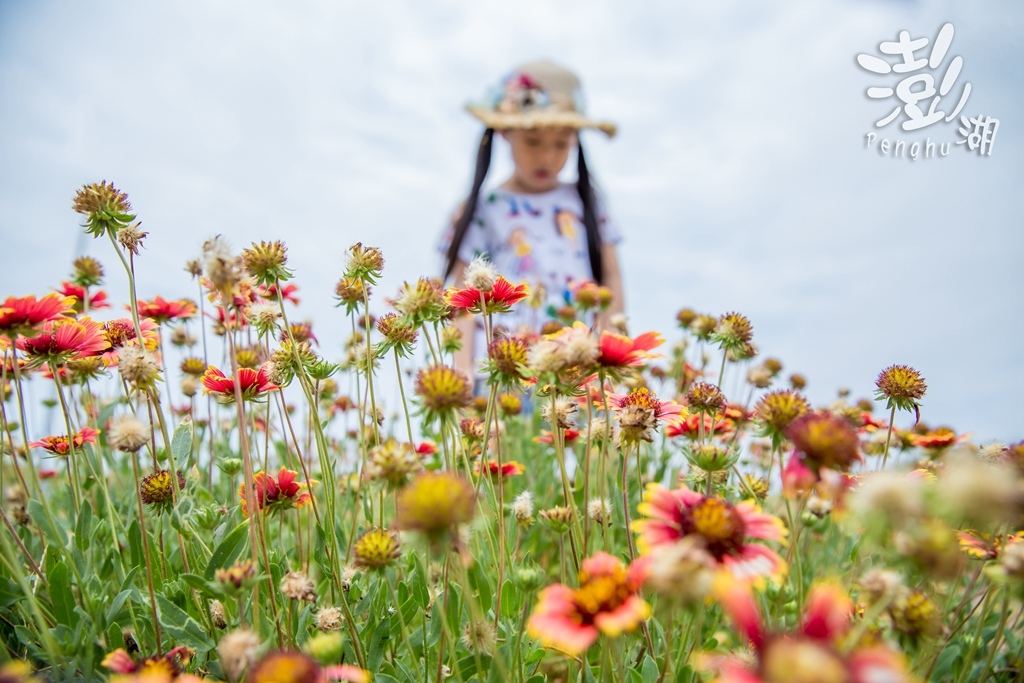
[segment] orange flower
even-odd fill
[[[268,365],[264,364],[258,371],[250,368],[238,368],[238,380],[240,392],[243,400],[258,401],[271,391],[280,389],[270,381]],[[223,372],[214,366],[210,366],[202,376],[201,381],[204,387],[204,393],[211,393],[219,402],[227,404],[234,402],[235,398],[235,379],[231,377],[226,377]]]
[[[819,683],[868,683],[879,680],[892,681],[910,681],[903,658],[885,645],[862,645],[863,640],[846,647],[844,641],[851,628],[853,606],[843,590],[832,584],[819,584],[811,587],[804,615],[797,630],[790,633],[773,633],[767,631],[760,616],[756,600],[749,586],[723,577],[716,582],[715,593],[718,600],[730,615],[737,629],[753,645],[755,661],[751,662],[749,657],[712,657],[705,660],[705,668],[715,669],[718,675],[714,680],[720,683],[771,683],[777,681],[815,681]]]
[[[289,283],[283,286],[280,291],[281,298],[294,304],[299,305],[300,301],[296,294],[298,289],[297,285]],[[258,285],[257,291],[261,297],[273,301],[277,301],[278,295],[278,290],[276,284]]]
[[[445,295],[445,300],[452,308],[466,310],[472,313],[498,313],[510,311],[512,305],[524,299],[529,296],[529,287],[525,283],[514,286],[501,275],[495,279],[492,290],[486,292],[469,287],[462,289],[450,288]]]
[[[923,434],[919,434],[913,433],[909,434],[909,439],[912,445],[921,448],[939,450],[960,443],[968,438],[970,434],[956,435],[954,431],[946,427],[940,427]]]
[[[523,465],[516,461],[511,461],[505,462],[500,465],[496,460],[489,460],[486,465],[489,476],[502,478],[524,474],[525,469]],[[481,471],[480,462],[475,467],[475,474],[480,475]]]
[[[138,316],[152,319],[160,324],[176,319],[186,319],[194,317],[196,313],[196,304],[187,299],[168,301],[157,295],[153,300],[149,301],[138,300]]]
[[[563,442],[567,445],[574,442],[581,436],[581,431],[574,429],[568,428],[563,430]],[[541,430],[541,434],[533,438],[534,443],[541,443],[551,445],[554,443],[553,433],[548,430]]]
[[[295,481],[299,473],[281,467],[276,478],[267,476],[266,472],[256,472],[253,482],[258,509],[270,511],[304,507],[311,499],[310,493],[303,491],[307,485]],[[241,483],[238,491],[244,516],[248,516],[248,503],[246,493],[245,484]]]
[[[651,615],[651,608],[637,593],[640,583],[638,573],[633,566],[627,569],[616,557],[600,552],[583,561],[579,577],[580,586],[577,590],[561,584],[550,586],[542,591],[527,625],[527,632],[546,646],[552,647],[574,656],[583,652],[603,634],[613,638],[637,628]]]
[[[56,293],[51,293],[37,299],[34,295],[22,297],[7,297],[0,306],[0,334],[10,337],[28,334],[34,329],[41,324],[55,321],[73,314],[74,310],[74,300]]]
[[[171,680],[182,673],[182,663],[188,663],[192,653],[188,647],[178,646],[163,655],[155,655],[136,660],[123,649],[119,648],[107,654],[100,665],[118,674],[139,674],[139,680]]]
[[[751,543],[748,539],[781,541],[787,533],[782,521],[773,515],[762,512],[754,502],[749,500],[734,505],[716,496],[708,497],[684,486],[670,491],[659,484],[649,484],[638,510],[646,518],[633,522],[631,529],[639,534],[639,544],[644,553],[656,547],[674,544],[691,535],[700,538],[717,565],[730,571],[738,578],[749,580],[766,576],[778,578],[786,573],[786,563],[778,554],[761,544]]]
[[[648,359],[659,355],[648,353],[654,348],[662,344],[664,340],[659,333],[653,331],[644,333],[634,339],[607,331],[602,331],[599,341],[599,350],[598,365],[606,368],[611,367],[625,367],[642,365]]]
[[[74,310],[80,313],[84,311],[85,307],[82,303],[88,301],[88,310],[97,310],[110,307],[105,290],[99,290],[94,294],[90,295],[87,288],[68,281],[63,281],[60,288],[56,289],[56,293],[62,296],[75,299],[73,306]]]
[[[71,445],[66,435],[48,436],[40,440],[29,443],[29,447],[41,448],[53,454],[61,456],[68,455],[71,449]],[[81,447],[85,443],[95,444],[100,431],[89,427],[84,427],[73,436],[73,444],[76,449]]]
[[[17,342],[17,347],[25,352],[31,359],[31,364],[38,366],[45,362],[53,366],[69,361],[97,355],[107,348],[107,342],[100,325],[86,316],[80,319],[64,318],[42,323],[36,335],[31,337],[22,337]]]

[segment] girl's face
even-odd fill
[[[559,173],[565,165],[569,155],[577,143],[577,132],[572,128],[541,128],[539,129],[514,129],[505,131],[501,134],[510,144],[515,169],[509,184],[516,191],[527,193],[538,193],[550,191],[557,187]]]

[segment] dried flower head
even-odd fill
[[[133,415],[127,414],[112,421],[108,427],[107,436],[108,441],[113,449],[125,452],[136,452],[149,442],[151,434],[151,428]]]
[[[488,356],[492,373],[496,374],[498,379],[506,384],[515,382],[520,379],[520,368],[527,364],[528,344],[524,338],[513,335],[494,339],[488,347]]]
[[[922,376],[917,370],[905,365],[892,365],[882,371],[876,381],[876,398],[881,401],[884,397],[887,401],[886,407],[902,410],[913,411],[919,420],[920,399],[924,396],[927,386]]]
[[[148,232],[142,231],[138,228],[140,224],[136,222],[118,229],[116,236],[117,242],[127,251],[134,255],[138,255],[143,239],[148,236]]]
[[[704,548],[700,538],[695,536],[686,536],[677,542],[654,547],[644,557],[641,563],[645,584],[660,594],[683,606],[700,606],[711,592],[714,576],[714,560]]]
[[[196,357],[187,357],[181,361],[179,368],[184,374],[200,377],[205,373],[208,367],[207,363],[201,359]]]
[[[598,524],[602,524],[609,523],[612,518],[612,508],[609,500],[605,498],[600,499],[594,499],[587,502],[587,516],[592,520]]]
[[[255,578],[255,572],[253,565],[250,561],[237,562],[230,567],[225,569],[224,568],[216,569],[215,574],[215,579],[226,589],[236,591],[248,587]]]
[[[892,623],[895,630],[913,639],[924,638],[932,638],[942,633],[941,613],[940,609],[934,601],[920,589],[914,589],[898,599],[889,610],[892,617]]]
[[[94,258],[87,256],[77,257],[73,262],[72,280],[78,285],[86,288],[96,286],[102,283],[104,275],[104,269],[100,262]]]
[[[528,491],[522,491],[513,501],[511,505],[511,511],[518,524],[525,526],[529,526],[533,522],[534,506],[534,502],[532,493]]]
[[[227,297],[244,278],[244,266],[241,258],[232,253],[230,246],[222,236],[219,235],[203,243],[203,271],[212,288],[216,291]]]
[[[545,401],[541,409],[541,415],[543,420],[554,427],[556,426],[561,429],[572,429],[576,424],[574,417],[578,409],[576,402],[571,399],[566,397],[558,396],[552,401]]]
[[[721,411],[726,405],[726,398],[719,388],[713,384],[705,382],[696,382],[690,388],[686,396],[686,401],[690,411],[705,414],[714,415]]]
[[[806,378],[801,374],[794,373],[790,376],[789,381],[792,388],[799,391],[805,389],[807,384]]]
[[[84,185],[75,195],[72,207],[74,211],[86,216],[86,232],[97,238],[109,232],[113,233],[135,219],[127,194],[117,189],[113,184],[102,181],[101,183]]]
[[[160,377],[160,370],[156,355],[138,346],[126,346],[119,350],[118,364],[120,373],[124,380],[136,388],[142,390],[153,387]]]
[[[397,501],[397,510],[394,525],[403,530],[418,531],[434,536],[451,531],[460,525],[470,522],[474,516],[476,504],[476,491],[464,478],[448,472],[426,472],[418,476],[400,492]]]
[[[406,483],[410,476],[423,470],[423,466],[419,456],[411,444],[400,442],[392,437],[382,444],[375,446],[370,449],[366,467],[366,478],[372,481],[382,481],[392,486],[400,486]]]
[[[904,589],[904,583],[901,575],[893,570],[874,568],[864,574],[859,582],[860,587],[868,605],[874,604],[884,599],[892,600],[899,596]]]
[[[314,617],[314,626],[321,632],[328,633],[338,631],[341,627],[343,620],[342,610],[337,607],[327,607],[319,609]]]
[[[481,619],[471,619],[465,624],[461,639],[462,644],[472,652],[492,653],[497,645],[497,634],[494,625],[489,621]]]
[[[166,470],[159,470],[141,479],[140,488],[140,497],[143,503],[149,505],[158,505],[171,503],[175,495],[175,485],[170,472]],[[178,470],[177,475],[177,487],[179,491],[184,489],[185,481],[183,474]]]
[[[223,630],[227,628],[227,623],[226,614],[222,603],[218,600],[211,600],[209,607],[209,611],[212,622],[215,628]]]
[[[535,374],[557,373],[570,366],[569,361],[565,354],[563,345],[549,337],[545,337],[533,345],[528,351],[526,363]]]
[[[256,283],[268,286],[290,279],[293,274],[285,268],[287,261],[286,248],[283,242],[279,241],[269,242],[262,241],[253,244],[242,252],[241,257],[246,270]]]
[[[744,358],[747,354],[747,348],[752,339],[752,327],[748,319],[740,313],[731,312],[722,315],[718,320],[711,338],[723,349],[730,350],[737,353],[743,353]]]
[[[523,408],[522,401],[518,394],[512,393],[500,393],[497,398],[497,403],[500,415],[503,417],[512,417],[520,414]]]
[[[360,241],[350,247],[346,268],[345,277],[371,284],[376,284],[376,280],[380,275],[384,265],[384,259],[380,249],[373,247],[364,247]]]
[[[240,629],[223,636],[217,648],[221,669],[229,681],[238,681],[246,669],[250,667],[256,660],[261,640],[255,633],[246,629]]]
[[[363,304],[364,296],[369,297],[369,286],[361,279],[349,277],[344,277],[336,284],[335,291],[335,296],[339,301],[338,306],[344,306],[349,313],[354,311]]]
[[[354,554],[356,566],[364,567],[370,569],[382,569],[389,565],[401,555],[400,547],[397,536],[394,532],[384,529],[375,528],[366,531],[354,544]]]
[[[426,409],[436,415],[449,414],[461,408],[468,406],[472,400],[472,394],[470,381],[464,374],[446,365],[436,364],[422,369],[418,372],[415,382],[415,394],[420,397],[423,405]]]
[[[406,322],[396,313],[388,313],[377,319],[375,325],[376,329],[385,338],[375,346],[379,356],[393,350],[400,356],[407,357],[412,355],[413,347],[418,335],[414,326]]]
[[[315,602],[318,596],[313,583],[306,573],[298,571],[292,571],[285,574],[282,578],[279,586],[282,593],[290,599],[298,601]]]
[[[464,283],[466,287],[478,290],[484,292],[490,292],[493,288],[498,276],[498,272],[490,261],[485,256],[478,256],[465,268],[465,274]]]

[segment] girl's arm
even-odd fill
[[[471,382],[475,380],[474,355],[475,331],[476,320],[472,315],[465,315],[454,320],[454,324],[460,331],[462,335],[462,348],[454,354],[455,369],[465,374]],[[451,282],[457,287],[461,287],[465,278],[466,263],[459,258],[454,265],[451,278]]]
[[[624,295],[621,274],[617,256],[617,249],[615,245],[605,243],[602,247],[602,257],[604,273],[604,285],[610,289],[613,297],[612,303],[609,309],[600,315],[598,322],[600,329],[607,329],[609,320],[612,315],[624,313]]]

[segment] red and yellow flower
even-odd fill
[[[637,570],[633,567],[625,568],[618,559],[606,553],[600,552],[583,561],[579,577],[579,588],[575,589],[559,584],[547,587],[541,593],[527,624],[527,632],[546,646],[555,648],[572,656],[582,653],[603,634],[613,638],[636,629],[651,615],[651,608],[637,593],[641,582]]]
[[[74,434],[70,442],[68,436],[64,435],[54,436],[48,436],[36,441],[29,443],[29,446],[35,448],[41,448],[56,455],[62,456],[70,454],[72,442],[76,449],[81,447],[85,443],[95,444],[100,431],[89,427],[83,427],[81,430]]]
[[[76,312],[81,313],[86,309],[85,302],[89,310],[98,310],[110,307],[107,295],[105,291],[101,289],[96,291],[94,294],[90,294],[87,288],[69,281],[63,281],[60,288],[56,289],[56,293],[62,296],[72,298],[75,300],[73,307]]]
[[[100,665],[118,674],[130,674],[137,676],[139,680],[154,681],[171,681],[182,672],[182,665],[189,662],[192,652],[188,647],[179,646],[162,655],[156,655],[135,659],[123,648],[119,648],[107,654]]]
[[[29,334],[39,325],[70,316],[74,313],[74,299],[55,293],[51,293],[39,298],[33,295],[21,297],[7,297],[0,305],[0,334],[10,337],[20,335]]]
[[[445,293],[445,302],[454,309],[466,310],[472,313],[499,313],[509,311],[513,305],[529,296],[529,288],[527,284],[513,285],[501,275],[494,280],[493,288],[489,291],[483,291],[469,287],[463,289],[451,288]]]
[[[134,324],[131,318],[119,318],[103,323],[103,333],[107,342],[107,347],[103,354],[104,362],[109,366],[115,366],[118,362],[118,350],[126,346],[138,346],[139,342]],[[158,327],[155,322],[147,318],[140,318],[139,327],[142,334],[144,348],[149,351],[156,350],[159,338]]]
[[[989,534],[972,530],[957,531],[960,548],[963,552],[974,559],[990,560],[997,559],[1005,547],[1011,544],[1024,542],[1024,531],[1018,531],[1013,533],[997,534],[993,536]]]
[[[687,416],[679,422],[667,426],[665,432],[666,436],[671,437],[683,436],[694,441],[700,437],[700,424],[703,420],[704,434],[713,434],[720,437],[730,437],[735,431],[735,424],[732,420],[725,418],[720,414],[713,420],[710,415],[696,413]]]
[[[289,283],[280,288],[280,295],[283,300],[288,301],[296,305],[300,304],[300,300],[296,294],[298,287],[296,284]],[[274,284],[268,285],[258,285],[257,290],[258,294],[265,299],[273,301],[277,301],[278,297],[278,287]]]
[[[159,296],[149,301],[139,300],[137,303],[139,316],[152,319],[158,323],[165,323],[177,319],[188,319],[196,316],[196,304],[187,299],[183,299],[168,301]]]
[[[304,507],[311,499],[311,495],[305,490],[307,485],[296,481],[298,473],[281,467],[276,477],[268,476],[266,472],[257,472],[253,478],[253,486],[258,509],[268,511],[279,510]],[[248,504],[246,487],[243,482],[239,487],[238,491],[244,516],[248,516]]]
[[[45,362],[53,366],[72,360],[98,355],[108,346],[101,325],[87,317],[78,319],[64,318],[41,323],[35,335],[30,337],[21,337],[17,342],[17,347],[25,352],[30,360],[30,364],[38,366]]]
[[[237,379],[240,393],[243,400],[257,401],[263,398],[270,391],[278,390],[280,388],[269,380],[269,365],[265,364],[257,370],[249,368],[239,368]],[[225,376],[223,372],[214,366],[209,366],[201,379],[205,393],[213,394],[218,401],[227,404],[234,402],[236,397],[235,390],[235,378]]]
[[[516,461],[510,461],[499,464],[496,460],[489,460],[486,464],[486,468],[487,472],[490,476],[503,478],[511,476],[517,476],[523,474],[525,470],[524,466],[520,463]],[[481,470],[480,462],[475,465],[475,474],[480,476]]]
[[[764,577],[778,579],[785,575],[787,568],[785,561],[775,552],[762,544],[750,542],[751,539],[783,541],[788,532],[780,519],[762,511],[754,501],[748,500],[735,505],[717,496],[708,497],[684,486],[670,490],[656,483],[648,486],[638,510],[645,518],[632,522],[632,530],[639,534],[638,545],[644,553],[658,547],[676,543],[689,536],[697,537],[718,566],[728,570],[738,579],[759,581]]]
[[[952,429],[945,427],[939,427],[924,434],[910,433],[908,437],[911,444],[919,448],[937,451],[958,444],[969,438],[969,434],[957,435]]]
[[[598,365],[605,368],[633,367],[643,365],[647,359],[657,356],[659,354],[650,354],[650,350],[662,344],[664,340],[659,333],[653,331],[644,333],[633,339],[627,336],[617,334],[604,330],[599,337],[599,350]]]
[[[903,658],[885,645],[868,643],[863,640],[851,644],[843,642],[851,629],[853,605],[841,588],[831,584],[819,584],[811,588],[801,625],[792,633],[769,633],[761,619],[756,601],[749,585],[721,576],[716,582],[714,592],[719,602],[730,615],[738,631],[753,644],[754,661],[742,656],[704,658],[704,668],[715,670],[715,683],[869,683],[882,680],[896,682],[913,680],[908,673]]]

